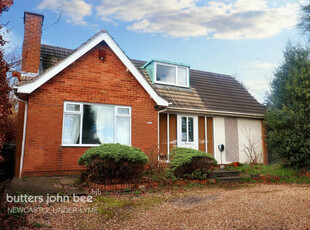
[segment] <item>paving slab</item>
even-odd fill
[[[81,189],[77,189],[77,183],[78,176],[59,176],[55,177],[29,177],[20,179],[18,178],[13,178],[11,182],[7,185],[6,192],[10,194],[17,194],[21,193],[26,194],[40,195],[53,194],[62,193],[66,195],[67,191],[72,195],[74,191],[81,193]]]

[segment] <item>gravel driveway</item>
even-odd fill
[[[137,201],[145,199],[145,197],[169,197],[169,201],[165,201],[146,207],[140,206],[134,207],[130,207],[120,210],[118,214],[111,219],[106,221],[101,214],[96,213],[88,214],[61,214],[47,213],[43,215],[39,213],[27,216],[29,223],[40,223],[43,229],[144,229],[218,229],[264,229],[268,230],[283,229],[310,229],[310,185],[300,185],[254,184],[256,185],[247,184],[245,185],[229,185],[223,186],[196,188],[188,188],[184,187],[180,190],[161,189],[154,193],[147,193],[139,195],[118,195],[124,199],[129,196],[134,196]],[[56,207],[78,207],[83,208],[88,207],[84,204],[79,203],[71,204],[57,204]]]
[[[176,199],[166,202],[147,210],[135,210],[127,221],[120,222],[117,218],[110,220],[107,226],[111,229],[310,229],[310,185],[271,185],[261,184],[254,187],[247,187],[235,189],[224,189],[220,188],[212,189],[202,189],[186,197]]]

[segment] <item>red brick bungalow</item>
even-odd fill
[[[86,149],[104,143],[120,143],[137,147],[148,152],[152,149],[157,158],[159,148],[158,160],[169,160],[169,153],[172,148],[179,146],[197,149],[211,153],[220,161],[220,153],[217,148],[218,143],[226,146],[223,156],[223,163],[238,162],[245,162],[249,160],[243,150],[250,139],[254,140],[261,162],[267,163],[267,154],[265,150],[262,122],[264,118],[264,108],[248,92],[243,86],[230,76],[191,69],[189,65],[161,60],[152,60],[148,62],[129,59],[107,31],[102,30],[79,47],[73,50],[41,44],[42,27],[44,16],[26,11],[24,16],[25,30],[22,57],[22,80],[15,88],[15,94],[19,102],[17,145],[16,154],[16,176],[60,175],[77,173],[83,168],[76,163]]]

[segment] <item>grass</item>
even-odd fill
[[[144,197],[140,197],[135,199],[133,196],[123,196],[119,197],[107,196],[103,195],[105,196],[101,196],[97,197],[94,203],[98,210],[98,213],[102,215],[106,221],[107,220],[110,219],[117,215],[120,216],[125,216],[125,212],[122,212],[127,209],[140,208],[147,209],[165,201],[167,201],[172,197],[165,197],[153,195],[148,196]]]
[[[300,170],[297,170],[289,168],[284,167],[280,164],[271,164],[269,165],[242,165],[233,169],[240,170],[241,170],[242,174],[251,175],[259,175],[263,177],[260,180],[264,179],[269,181],[267,182],[282,183],[300,183],[298,184],[305,183],[310,183],[310,178],[303,175],[302,174]],[[245,178],[245,180],[252,183],[256,182],[253,179],[249,178]]]
[[[267,176],[267,175],[272,176],[278,176],[282,177],[289,176],[301,176],[301,174],[299,170],[296,170],[288,168],[283,167],[281,164],[272,164],[268,165],[243,165],[235,168],[241,170],[242,173],[249,174],[257,174]]]
[[[113,197],[107,196],[101,196],[96,199],[95,204],[97,206],[99,214],[103,215],[106,218],[104,219],[109,219],[114,217],[117,213],[119,211],[127,207],[128,207],[132,206],[132,202],[130,200],[122,199],[118,199]]]
[[[47,227],[47,225],[42,224],[38,222],[34,222],[33,225],[34,228],[38,228]]]

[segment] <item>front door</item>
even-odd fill
[[[189,115],[178,115],[178,123],[177,121],[178,127],[178,147],[184,147],[196,149],[198,150],[198,118],[197,116]]]

